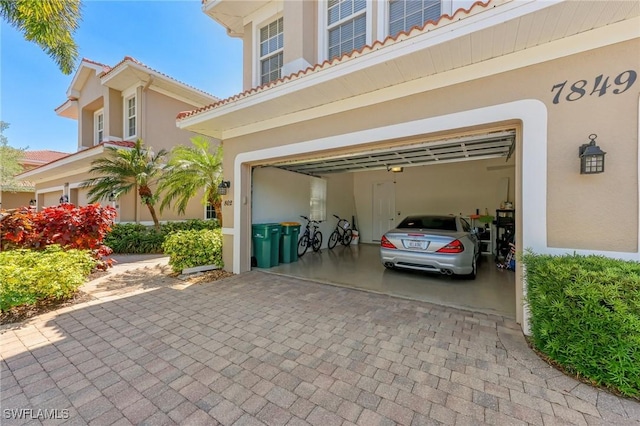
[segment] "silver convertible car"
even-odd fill
[[[479,239],[467,220],[458,216],[430,215],[413,215],[405,218],[397,227],[385,233],[381,240],[380,253],[382,262],[385,267],[393,269],[398,268],[417,270],[452,275],[463,275],[470,279],[475,279],[480,251]]]

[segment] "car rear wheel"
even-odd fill
[[[477,256],[474,256],[472,260],[472,272],[469,274],[465,275],[465,278],[471,280],[475,280],[477,275]]]

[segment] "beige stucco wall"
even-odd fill
[[[613,94],[614,85],[602,96],[589,94],[598,75],[609,76],[609,84],[624,70],[640,71],[638,64],[640,41],[634,40],[536,65],[386,102],[378,103],[362,108],[224,141],[225,151],[224,170],[230,170],[238,153],[299,142],[371,128],[437,116],[525,99],[538,99],[546,105],[548,117],[547,232],[549,247],[625,252],[637,252],[638,224],[638,102],[640,81],[623,93]],[[598,133],[598,142],[607,155],[606,173],[598,175],[579,175],[578,147],[587,141],[590,133]],[[566,94],[570,85],[582,79],[587,80],[588,93],[576,101],[562,100],[554,105],[552,87],[567,80]],[[232,207],[227,207],[222,211],[226,218],[232,217]],[[491,117],[487,117],[488,126],[492,126]],[[390,145],[389,140],[380,145]],[[518,122],[510,127],[517,128]]]
[[[243,90],[248,90],[253,87],[252,73],[253,71],[253,36],[252,23],[249,23],[244,26],[243,45],[243,54],[242,58],[243,64]]]
[[[123,195],[117,199],[116,204],[118,208],[118,221],[125,222],[133,222],[138,221],[151,223],[152,219],[147,207],[140,203],[136,193],[132,192]],[[50,180],[43,184],[36,184],[36,191],[41,191],[48,188],[63,187],[65,183],[69,183],[71,188],[70,190],[71,194],[70,201],[79,206],[87,205],[89,201],[87,188],[72,188],[90,177],[88,173],[79,174],[58,179]],[[180,215],[170,207],[160,213],[159,204],[155,207],[159,220],[166,221],[192,219],[203,219],[205,210],[201,202],[202,192],[199,192],[190,202],[186,210],[184,215]],[[57,204],[63,191],[56,190],[42,194],[41,195],[48,204],[39,203],[39,208]],[[113,205],[107,200],[100,201],[102,205]]]
[[[0,209],[12,209],[22,207],[28,207],[30,200],[35,199],[35,192],[17,192],[3,191],[1,195],[1,202]]]
[[[179,112],[192,109],[194,106],[162,94],[149,88],[144,94],[145,103],[143,124],[144,128],[144,141],[145,145],[153,147],[156,152],[160,149],[164,149],[168,151],[173,147],[179,145],[191,145],[190,139],[194,134],[187,131],[178,129],[175,123],[175,117]]]
[[[98,78],[93,71],[83,84],[78,100],[78,108],[80,112],[78,123],[78,146],[90,147],[94,145],[94,112],[104,106],[103,87],[100,83]]]
[[[284,67],[287,68],[287,64],[294,63],[298,66],[291,71],[295,72],[308,66],[316,64],[317,28],[317,7],[315,2],[309,1],[284,1],[283,13],[284,23],[286,29],[284,33],[284,47],[283,57]]]
[[[105,113],[104,117],[105,135],[117,138],[122,138],[124,129],[123,124],[124,115],[123,110],[123,100],[120,92],[116,90],[105,87],[105,90],[108,95],[105,100]]]

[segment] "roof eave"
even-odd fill
[[[197,102],[203,104],[220,101],[220,99],[201,90],[187,85],[181,82],[167,76],[155,70],[131,60],[127,59],[117,66],[110,72],[101,77],[100,81],[104,86],[113,88],[118,80],[118,77],[122,75],[128,68],[134,70],[147,74],[150,80],[140,80],[140,83],[154,85],[153,81],[160,80],[173,87],[183,92],[187,92],[197,99],[193,99],[194,103]]]
[[[76,120],[78,119],[78,101],[75,99],[69,99],[61,105],[55,109],[56,114],[59,116]]]

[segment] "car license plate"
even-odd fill
[[[422,249],[422,250],[426,249],[428,245],[428,241],[414,240],[403,240],[403,245],[404,243],[405,248],[416,249]]]

